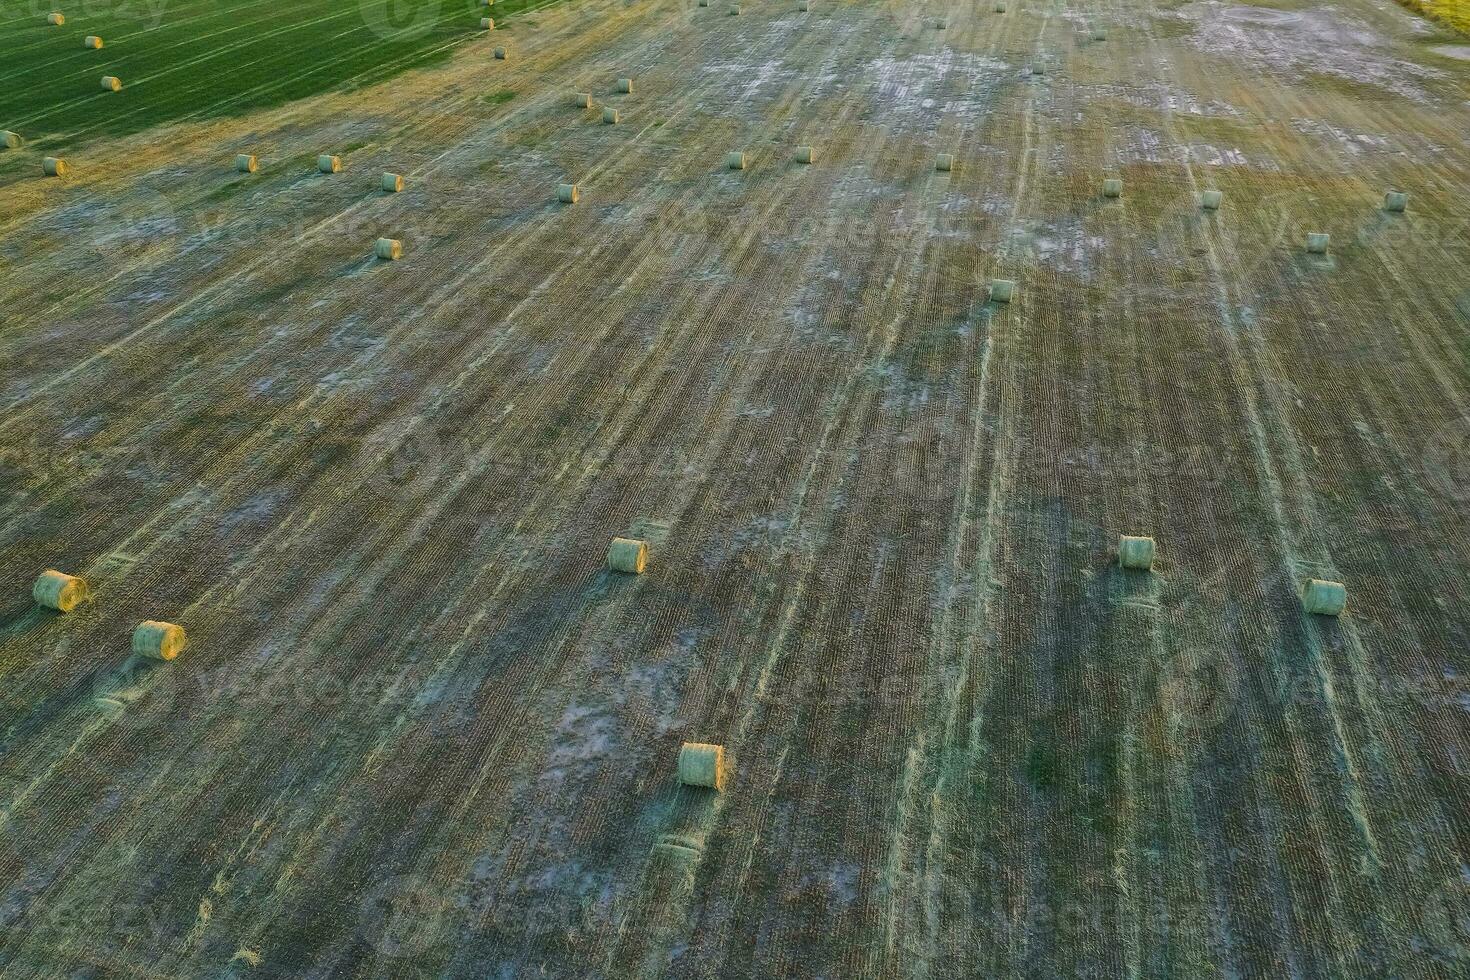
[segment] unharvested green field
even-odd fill
[[[1406,6],[1424,13],[1463,32],[1470,33],[1470,0],[1402,0]]]
[[[301,0],[287,4],[275,0],[9,0],[0,7],[0,126],[55,146],[98,135],[137,131],[162,122],[239,113],[299,98],[335,87],[374,83],[389,75],[443,58],[458,44],[479,35],[479,0]],[[497,22],[548,0],[497,0],[492,9]],[[118,76],[125,85],[120,93],[102,92],[99,79],[106,74]],[[67,17],[63,26],[48,25],[46,15],[54,9]],[[87,34],[104,38],[102,50],[84,49]]]

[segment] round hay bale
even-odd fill
[[[60,177],[65,176],[68,170],[67,164],[62,158],[50,157],[45,157],[42,162],[43,166],[43,173],[47,176]]]
[[[607,553],[607,567],[614,571],[631,574],[642,574],[646,567],[648,548],[646,541],[617,537],[613,537]]]
[[[495,29],[495,23],[493,19],[487,17],[481,19],[480,24],[481,29],[489,31]]]
[[[115,76],[103,76],[101,80],[101,88],[105,91],[115,92],[120,91],[122,84],[120,79]]]
[[[35,602],[41,605],[64,613],[69,612],[89,597],[90,592],[88,584],[84,579],[66,574],[53,569],[48,569],[41,574],[34,583],[32,595]]]
[[[710,0],[699,0],[699,6],[706,8],[710,6]]]
[[[591,93],[576,93],[575,100],[577,106],[584,109],[592,107],[592,97]]]
[[[0,130],[0,148],[9,149],[15,149],[21,147],[23,140],[19,134],[12,131],[4,130]]]
[[[1123,190],[1123,182],[1121,179],[1111,178],[1103,181],[1103,195],[1107,198],[1117,198],[1121,197]]]
[[[1107,40],[1107,32],[1105,28],[1100,26],[1092,28],[1091,37],[1094,42],[1101,42]]]
[[[1017,291],[1017,285],[1013,280],[995,279],[990,282],[988,291],[991,302],[1008,303],[1014,299]]]
[[[815,156],[814,147],[809,145],[797,146],[796,153],[797,162],[804,164],[813,164]]]
[[[1120,566],[1127,569],[1152,570],[1156,548],[1154,539],[1149,537],[1122,535],[1119,541],[1118,553]]]
[[[741,14],[741,10],[740,6],[736,5],[732,5],[727,12],[731,16],[738,16]]]
[[[1407,206],[1408,194],[1404,192],[1394,191],[1390,191],[1385,194],[1383,209],[1388,212],[1404,212]]]
[[[55,26],[65,25],[65,16],[59,12],[53,12],[48,15],[47,20],[48,24]]]
[[[328,154],[324,154],[318,156],[317,163],[317,167],[320,173],[327,174],[332,174],[340,172],[341,168],[341,164],[340,157]]]
[[[1205,210],[1218,210],[1221,206],[1223,202],[1223,193],[1218,190],[1207,190],[1201,193],[1200,202],[1201,208]]]
[[[994,11],[997,13],[1005,13],[1007,10],[1007,4],[1004,0],[1000,0],[994,4]]]
[[[746,169],[746,155],[742,152],[729,152],[726,157],[726,165],[729,170],[742,170]]]
[[[493,57],[498,60],[507,60],[508,56],[508,48],[502,46],[494,48]]]
[[[1325,254],[1329,251],[1330,235],[1326,233],[1309,233],[1306,237],[1306,251],[1310,254]]]
[[[804,13],[810,11],[810,5],[808,0],[800,0],[798,6],[798,10]]]
[[[235,171],[245,173],[255,173],[258,168],[258,161],[256,155],[246,154],[238,154],[235,159]]]
[[[481,6],[488,7],[493,5],[494,0],[480,0],[479,5]]]
[[[159,621],[144,621],[137,626],[132,636],[132,652],[136,655],[169,661],[174,659],[185,649],[187,642],[185,630],[178,625]]]
[[[83,38],[84,48],[91,49],[101,49],[104,45],[102,38],[90,35]]]
[[[633,90],[633,78],[619,78],[616,84],[618,92],[624,94],[631,94]]]
[[[934,28],[937,30],[947,30],[949,23],[947,18],[941,17],[934,20]]]
[[[558,185],[557,190],[557,198],[559,202],[571,204],[578,202],[580,194],[578,185],[570,183],[563,183]]]
[[[953,154],[943,153],[937,155],[935,166],[937,171],[944,172],[950,172],[954,170],[955,164],[955,158]]]
[[[402,257],[402,244],[400,240],[385,238],[379,238],[375,245],[375,254],[378,259],[389,261],[396,261]]]
[[[684,785],[721,791],[724,786],[726,771],[723,746],[705,743],[687,743],[682,743],[678,758],[677,768],[679,782]]]
[[[602,118],[603,124],[617,124],[620,119],[619,111],[612,107],[606,107],[603,112]]]
[[[1303,586],[1301,593],[1301,601],[1306,612],[1317,615],[1337,616],[1344,610],[1346,602],[1346,591],[1344,583],[1309,578]]]
[[[396,193],[401,192],[404,188],[404,179],[402,175],[396,173],[386,172],[382,174],[380,185],[383,191],[390,193]]]

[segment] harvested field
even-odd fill
[[[228,61],[183,69],[193,95],[160,80],[183,55],[144,51],[126,26],[68,11],[64,28],[9,3],[0,34],[26,53],[0,73],[74,66],[76,98],[13,79],[0,98],[0,126],[24,138],[0,157],[0,976],[9,977],[893,977],[1458,977],[1470,971],[1470,62],[1438,50],[1466,42],[1388,0],[918,6],[851,0],[718,4],[577,0],[517,18],[499,0],[494,33],[478,33],[479,5],[441,8],[455,29],[379,51],[356,7],[199,5],[263,58],[309,73],[314,49],[342,73],[285,83],[247,113]],[[243,29],[245,18],[341,17],[338,43]],[[63,615],[32,600],[45,569],[85,578],[88,597]],[[176,623],[188,644],[173,660],[131,653],[134,629]],[[1346,587],[1340,615],[1308,613],[1299,588],[1310,578]],[[608,569],[613,537],[648,543],[642,575]],[[683,744],[722,748],[693,783],[679,781]],[[1120,562],[1122,535],[1153,538],[1152,567]],[[375,258],[379,238],[403,243],[397,262]],[[64,141],[67,174],[41,175]]]

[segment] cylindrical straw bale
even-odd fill
[[[1346,602],[1346,592],[1345,585],[1338,582],[1309,578],[1302,588],[1301,598],[1303,606],[1308,613],[1329,616],[1337,616],[1344,610]]]
[[[646,567],[648,551],[647,543],[642,540],[614,537],[610,544],[607,555],[607,566],[614,571],[632,574],[642,574]]]
[[[70,611],[89,597],[90,592],[88,584],[84,579],[49,568],[39,576],[33,586],[33,599],[39,604],[64,613]]]
[[[1120,565],[1126,569],[1148,570],[1152,569],[1156,548],[1154,539],[1150,537],[1123,535],[1120,539],[1118,551]]]
[[[689,786],[723,790],[726,772],[723,746],[714,744],[685,742],[681,746],[678,761],[678,776],[680,783]]]
[[[169,661],[175,659],[188,643],[184,628],[174,624],[158,621],[144,621],[137,626],[132,637],[132,650],[134,654]]]

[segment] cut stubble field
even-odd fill
[[[105,128],[107,103],[31,103],[7,87],[0,119],[49,112],[72,173],[44,179],[35,142],[0,155],[0,974],[21,979],[76,975],[198,977],[1457,977],[1470,965],[1470,281],[1470,64],[1437,50],[1456,40],[1388,0],[964,5],[941,9],[848,0],[720,5],[575,0],[482,35],[427,37],[304,98],[236,112],[224,87],[190,107],[165,83],[123,89],[159,126]],[[88,578],[94,598],[62,616],[29,601],[34,575],[52,567]],[[128,657],[132,627],[159,619],[187,626],[191,646],[167,665]],[[731,766],[719,793],[678,784],[680,743],[722,744]],[[1347,584],[1343,616],[1308,615],[1296,593],[1308,577]],[[649,542],[645,573],[620,576],[603,565],[612,536]],[[1152,572],[1119,568],[1120,534],[1157,541]],[[373,258],[378,238],[402,242],[397,262]],[[443,43],[438,63],[385,76]]]

